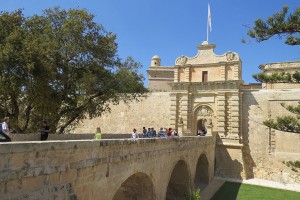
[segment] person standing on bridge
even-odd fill
[[[160,128],[159,132],[158,133],[158,137],[166,137],[166,132],[162,129],[164,128]]]
[[[40,132],[41,130],[41,141],[43,141],[47,140],[50,129],[50,127],[48,125],[47,121],[43,121],[42,126]]]
[[[176,128],[173,133],[175,135],[173,136],[178,136],[178,130]]]
[[[3,123],[1,124],[0,131],[0,142],[11,142],[11,138],[8,135],[13,132],[15,131],[13,130],[9,130],[8,124],[9,122],[9,117],[5,117]]]
[[[172,136],[172,128],[169,128],[167,132],[167,136],[170,137]]]
[[[135,128],[133,129],[132,138],[136,139],[140,137],[139,136],[136,129]]]
[[[152,138],[153,137],[153,133],[151,128],[148,128],[147,136],[148,138]]]
[[[156,137],[157,133],[156,135],[156,130],[153,128],[151,128],[153,138],[154,137]]]
[[[147,136],[147,130],[144,126],[142,131],[143,133],[143,138],[146,138]]]

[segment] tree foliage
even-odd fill
[[[185,194],[185,200],[200,200],[200,189],[199,188],[197,189],[193,192],[190,194]]]
[[[39,128],[41,120],[47,120],[51,127],[52,132],[62,133],[77,125],[81,119],[98,117],[105,112],[110,110],[109,103],[117,104],[121,101],[127,102],[135,99],[147,91],[143,84],[143,76],[138,73],[141,64],[128,57],[124,62],[117,54],[118,46],[116,42],[116,35],[105,30],[103,26],[93,21],[94,16],[85,10],[75,9],[63,10],[57,8],[44,10],[43,14],[28,17],[24,17],[21,9],[11,13],[5,12],[0,13],[0,111],[2,116],[6,115],[12,117],[12,126],[19,132],[36,132]]]
[[[276,35],[280,38],[286,36],[285,43],[289,45],[300,45],[300,7],[296,9],[294,13],[289,13],[289,7],[283,7],[281,12],[275,14],[271,16],[265,21],[261,19],[257,19],[255,22],[255,26],[248,31],[248,35],[253,38],[255,38],[257,42],[261,42],[267,40]],[[296,115],[284,116],[277,117],[276,119],[269,119],[263,122],[267,126],[271,128],[283,131],[290,132],[300,133],[300,101],[298,106],[285,106],[285,104],[282,104],[285,108]],[[256,81],[266,83],[300,83],[300,72],[289,73],[282,71],[284,72],[275,72],[270,74],[265,72],[258,73],[253,75],[253,77]]]
[[[287,116],[280,116],[275,119],[269,119],[263,122],[265,125],[271,128],[282,131],[289,132],[300,133],[300,100],[297,106],[287,105],[286,106],[283,102],[281,105],[287,109],[289,111],[295,114],[294,116],[289,115]]]
[[[289,13],[289,8],[285,6],[285,7],[282,8],[281,12],[276,13],[271,16],[265,21],[261,19],[257,19],[255,22],[255,26],[251,28],[248,32],[248,35],[253,38],[255,38],[257,42],[259,42],[267,40],[272,37],[276,35],[280,38],[285,36],[285,43],[289,45],[299,45],[300,43],[300,7],[296,9],[293,13]]]
[[[262,72],[257,74],[253,74],[252,76],[256,81],[266,83],[300,83],[300,72],[298,71],[297,71],[293,73],[283,72],[275,72],[271,74],[267,74],[266,72]]]

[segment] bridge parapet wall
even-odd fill
[[[95,135],[95,133],[84,133],[80,134],[49,134],[47,141],[48,140],[89,140],[94,139]],[[40,141],[40,134],[36,133],[31,133],[33,134],[10,134],[12,141]],[[132,134],[125,134],[127,133],[121,134],[115,134],[103,133],[105,134],[100,134],[102,135],[102,139],[114,139],[131,138]],[[140,133],[140,137],[142,137],[142,136]]]
[[[209,177],[213,177],[215,146],[214,138],[207,136],[205,137],[194,137],[142,139],[125,139],[93,140],[59,141],[27,142],[16,142],[0,144],[0,154],[1,158],[0,167],[0,193],[1,199],[76,199],[112,199],[120,186],[127,178],[136,173],[143,173],[150,177],[155,189],[155,195],[156,199],[164,199],[169,179],[171,175],[173,168],[179,160],[184,160],[189,167],[192,182],[195,175],[195,170],[199,156],[205,153],[209,163]]]

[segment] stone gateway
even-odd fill
[[[300,158],[300,134],[288,133],[269,129],[262,122],[267,119],[282,115],[292,114],[280,105],[284,102],[290,105],[296,105],[300,99],[300,83],[291,84],[283,83],[261,84],[253,84],[245,85],[242,79],[242,61],[238,54],[232,51],[226,52],[222,55],[215,55],[214,50],[216,45],[204,42],[197,47],[198,51],[195,57],[180,56],[175,60],[175,66],[162,66],[160,57],[156,54],[151,60],[151,65],[148,69],[149,88],[152,92],[141,98],[139,102],[133,102],[128,105],[122,104],[112,107],[112,111],[99,118],[86,121],[73,132],[78,133],[85,131],[94,132],[96,126],[100,126],[105,133],[129,133],[134,126],[140,134],[143,127],[170,127],[178,130],[180,136],[195,136],[199,130],[205,127],[208,135],[214,135],[216,139],[216,155],[215,176],[242,179],[257,178],[283,182],[300,184],[300,175],[282,163],[286,161],[294,161]],[[300,61],[292,62],[261,64],[260,68],[268,73],[285,71],[290,72],[300,71]]]
[[[125,200],[130,199],[169,200],[184,199],[185,194],[197,188],[204,189],[214,177],[239,180],[255,178],[269,180],[287,184],[300,184],[300,173],[287,166],[284,162],[300,160],[300,134],[277,131],[263,125],[264,120],[291,113],[284,109],[280,104],[297,105],[300,99],[300,84],[253,84],[245,85],[242,79],[242,60],[236,52],[229,51],[220,56],[214,53],[215,45],[204,42],[197,47],[198,51],[195,57],[180,56],[175,60],[175,66],[161,66],[161,58],[156,55],[151,59],[151,65],[148,70],[149,88],[151,92],[140,98],[139,101],[111,106],[111,113],[105,113],[102,117],[84,121],[73,133],[94,133],[100,126],[102,134],[111,133],[118,135],[130,132],[136,127],[138,133],[142,134],[142,127],[159,129],[159,127],[177,129],[179,137],[167,138],[86,140],[23,142],[0,144],[0,181],[0,198],[4,200],[13,199],[84,199]],[[268,73],[275,71],[300,71],[300,60],[295,62],[271,63],[259,66]],[[196,136],[199,131],[206,131],[206,136]]]

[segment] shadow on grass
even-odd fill
[[[300,198],[300,192],[279,189],[255,185],[237,183],[229,182],[225,182],[221,188],[216,193],[211,200],[299,200]]]
[[[225,182],[222,186],[215,194],[211,200],[236,200],[238,195],[241,184],[242,183]]]

